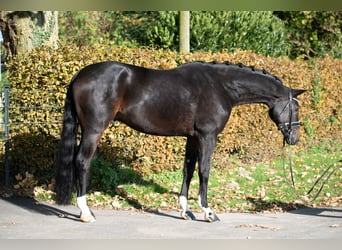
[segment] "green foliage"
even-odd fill
[[[90,184],[91,188],[95,189],[96,190],[103,190],[106,192],[114,191],[118,183],[118,176],[116,171],[113,167],[111,163],[101,158],[96,158],[98,159],[93,160],[91,164],[91,173]]]
[[[41,17],[35,18],[31,17],[34,23],[30,23],[30,28],[32,31],[31,37],[32,39],[32,43],[33,47],[36,47],[44,44],[51,39],[51,35],[57,24],[56,23],[57,19],[55,18],[57,14],[57,12],[53,12],[51,17],[49,18],[48,22]],[[37,15],[41,15],[43,16],[42,12],[38,12],[40,13]],[[58,39],[58,37],[55,38]]]
[[[54,151],[50,150],[56,147],[56,143],[57,141],[55,137],[40,131],[33,133],[24,133],[16,135],[11,138],[11,148],[10,161],[13,168],[17,168],[20,173],[23,173],[28,170],[33,174],[38,175],[42,174],[46,170],[51,171],[50,167],[53,165],[54,157]]]
[[[321,88],[321,83],[319,75],[315,71],[315,76],[313,80],[313,86],[314,84],[313,93],[313,101],[316,106],[317,108],[318,106],[318,104],[322,101],[321,96],[322,86]]]
[[[178,49],[179,37],[179,29],[178,25],[179,13],[174,11],[172,12],[161,11],[155,13],[153,19],[146,22],[146,44],[143,45],[153,45],[160,48],[176,50]]]
[[[124,45],[128,47],[141,46],[151,46],[163,48],[176,48],[172,45],[174,37],[177,33],[174,29],[178,29],[174,22],[175,20],[172,15],[178,12],[163,12],[149,11],[145,12],[129,11],[120,12],[116,11],[95,12],[83,11],[76,12],[69,11],[61,13],[60,20],[60,36],[63,44],[75,43],[80,46],[85,45],[90,45],[101,41],[105,41],[110,44],[120,45]]]
[[[9,84],[8,80],[7,79],[7,72],[5,71],[6,72],[1,72],[1,76],[0,87],[1,90],[4,86],[4,85]]]
[[[314,132],[312,126],[310,122],[310,120],[305,120],[303,124],[304,124],[304,128],[307,135],[312,138],[314,136]]]
[[[342,12],[326,11],[308,11],[286,12],[283,11],[274,13],[281,18],[284,22],[290,35],[287,41],[291,44],[291,48],[289,56],[293,57],[297,57],[301,55],[312,57],[331,55],[337,58],[342,58],[342,34],[341,30],[342,24]]]
[[[282,22],[269,11],[260,12],[236,11],[232,12],[224,11],[226,12],[191,12],[191,44],[192,50],[205,50],[218,51],[223,50],[232,51],[236,49],[253,51],[253,52],[271,56],[277,56],[286,55],[289,46],[286,42],[286,31]]]
[[[100,35],[99,25],[98,21],[99,17],[97,12],[81,11],[67,11],[62,14],[63,18],[59,18],[59,35],[61,39],[62,43],[68,44],[73,43],[80,45],[84,45],[97,43],[105,37]]]
[[[109,40],[119,44],[128,44],[141,46],[161,48],[177,50],[178,46],[178,12],[174,11],[154,11],[136,12],[132,11],[130,12],[107,12],[105,15],[116,23],[116,28],[112,27],[106,30],[109,34]]]

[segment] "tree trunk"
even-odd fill
[[[180,49],[180,52],[189,52],[190,50],[190,11],[180,11],[180,30],[180,41],[179,45]]]
[[[27,53],[36,47],[42,45],[57,47],[58,43],[58,11],[0,11],[0,29],[3,35],[4,42],[4,46],[6,50],[6,56],[12,56]]]

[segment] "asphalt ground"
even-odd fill
[[[342,207],[326,208],[304,208],[284,213],[230,213],[218,214],[221,222],[209,223],[203,220],[203,213],[195,213],[196,219],[188,221],[181,219],[179,211],[161,211],[147,212],[140,211],[94,210],[97,221],[93,223],[83,223],[79,221],[79,209],[74,206],[58,206],[23,198],[0,199],[0,239],[333,239],[342,240]]]

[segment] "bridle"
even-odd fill
[[[284,136],[283,143],[283,166],[284,176],[289,185],[292,186],[295,191],[295,183],[293,174],[292,163],[292,157],[290,145],[289,145],[288,149],[289,157],[289,163],[291,179],[291,185],[286,176],[286,171],[285,167],[286,163],[286,145],[285,134],[287,134],[288,135],[290,140],[291,140],[293,130],[292,129],[293,127],[300,126],[300,121],[292,121],[292,104],[294,101],[298,103],[299,103],[298,99],[294,98],[293,99],[292,90],[290,87],[289,92],[289,98],[288,102],[285,106],[280,114],[280,115],[285,111],[288,106],[289,108],[289,122],[283,123],[279,123],[278,125],[278,129],[281,130]]]
[[[289,108],[289,122],[283,123],[279,123],[277,128],[283,132],[283,134],[287,134],[291,137],[293,131],[292,130],[293,127],[296,127],[301,125],[300,121],[292,121],[292,103],[295,102],[299,103],[298,99],[294,98],[293,99],[292,90],[290,87],[289,92],[289,98],[288,102],[285,106],[280,114],[280,115],[285,111],[288,106]],[[285,143],[285,138],[284,141]]]

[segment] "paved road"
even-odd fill
[[[187,221],[180,219],[178,211],[160,211],[155,213],[134,211],[93,210],[98,220],[94,223],[86,224],[78,221],[79,209],[73,206],[58,206],[37,202],[31,199],[15,198],[9,199],[0,199],[0,239],[70,239],[144,239],[148,238],[159,239],[173,239],[177,238],[190,239],[296,239],[342,239],[342,207],[336,208],[305,208],[286,213],[273,213],[255,214],[241,213],[219,214],[220,222],[210,223],[204,222],[202,214],[196,214],[197,221]],[[68,214],[65,218],[58,217],[62,213]]]

